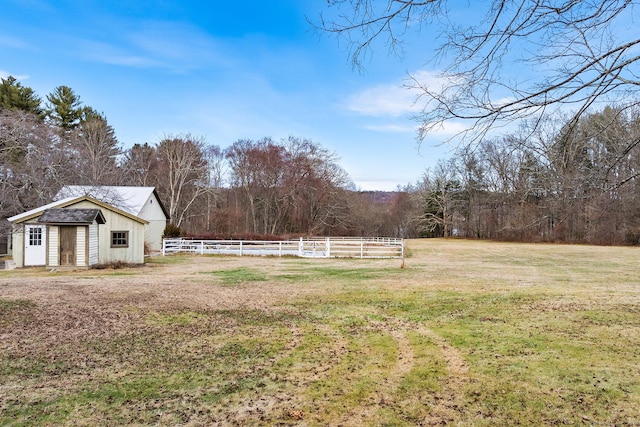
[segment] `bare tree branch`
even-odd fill
[[[392,0],[377,3],[372,0],[342,0],[329,3],[331,19],[323,15],[317,27],[328,33],[347,40],[353,64],[359,67],[372,51],[376,42],[383,43],[393,52],[398,52],[398,47],[416,38],[412,31],[427,27],[432,31],[440,31],[447,37],[427,60],[442,70],[437,80],[444,83],[439,86],[414,74],[408,86],[419,90],[424,109],[415,118],[421,122],[418,138],[423,141],[433,130],[453,121],[466,123],[466,129],[460,136],[478,142],[492,129],[521,119],[546,113],[552,110],[572,108],[578,117],[603,103],[612,101],[632,105],[637,103],[640,78],[638,49],[640,45],[633,23],[638,5],[634,0],[491,0],[468,3],[466,11],[479,19],[464,19],[464,6],[456,6],[457,16],[449,12],[447,0],[418,1]],[[334,8],[343,12],[333,14]]]

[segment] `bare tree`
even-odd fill
[[[339,227],[343,230],[348,222],[344,214],[348,211],[342,191],[352,185],[347,172],[339,166],[337,156],[314,141],[304,138],[290,137],[282,142],[287,151],[287,168],[283,177],[284,184],[281,199],[283,206],[291,224],[287,231],[305,232],[312,234],[318,234],[328,229]]]
[[[140,186],[151,186],[157,184],[158,159],[155,147],[147,143],[143,144],[136,144],[124,152],[121,167],[123,174],[123,182],[129,185]]]
[[[121,179],[121,174],[116,161],[121,152],[114,130],[108,123],[104,116],[94,112],[90,114],[80,122],[79,126],[75,129],[72,144],[77,153],[79,163],[78,167],[79,183],[93,185],[111,185],[118,184]]]
[[[206,193],[205,200],[201,203],[205,212],[204,219],[204,227],[207,232],[212,232],[213,216],[218,209],[222,208],[222,198],[226,169],[226,165],[224,152],[216,145],[206,146],[203,153],[207,166],[206,185],[209,189]]]
[[[280,161],[282,148],[275,145],[270,138],[265,138],[259,141],[245,139],[239,140],[226,149],[226,156],[229,162],[231,174],[231,186],[242,190],[242,197],[235,199],[243,204],[241,208],[245,211],[246,223],[245,227],[253,233],[267,233],[268,231],[262,226],[267,219],[263,213],[268,211],[269,189],[274,190],[278,182],[274,179],[281,169]]]
[[[204,152],[205,144],[203,139],[188,134],[176,136],[168,136],[162,139],[156,147],[159,165],[158,186],[165,202],[168,203],[168,208],[171,220],[175,225],[180,226],[189,215],[189,209],[199,197],[209,191],[207,184],[208,170]]]
[[[417,200],[416,205],[420,207],[419,221],[427,236],[434,237],[448,237],[457,233],[455,225],[455,218],[460,209],[462,198],[462,187],[456,170],[452,161],[441,161],[437,163],[434,169],[427,170],[418,186],[416,194]]]
[[[625,105],[635,105],[638,101],[640,78],[638,47],[640,43],[634,21],[638,16],[637,2],[632,0],[491,0],[466,3],[467,11],[458,1],[455,13],[450,13],[450,3],[445,0],[329,0],[329,8],[316,27],[348,40],[354,65],[359,66],[379,40],[400,54],[405,44],[418,32],[426,43],[435,34],[441,34],[443,41],[433,56],[435,66],[441,66],[442,72],[428,81],[419,75],[412,76],[410,86],[420,90],[424,108],[418,119],[422,122],[419,139],[449,121],[463,121],[467,126],[464,135],[477,142],[492,128],[512,121],[572,105],[577,118],[599,103],[614,100]]]
[[[239,209],[245,211],[246,227],[250,232],[265,234],[296,233],[313,233],[336,226],[340,213],[344,211],[345,205],[341,190],[350,183],[346,172],[338,165],[335,155],[311,140],[291,137],[278,143],[268,138],[257,141],[247,140],[239,140],[225,151],[230,166],[231,186],[240,190],[242,196],[235,199],[240,204]]]
[[[22,111],[0,110],[0,218],[7,217],[49,202],[54,194],[64,185],[70,182],[72,168],[72,161],[66,152],[60,150],[53,142],[56,137],[56,130],[49,127],[39,117],[34,114]]]

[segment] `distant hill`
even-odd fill
[[[373,203],[379,204],[390,203],[394,201],[398,194],[404,193],[405,192],[393,191],[359,191],[357,193],[369,199]]]

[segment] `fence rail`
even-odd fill
[[[178,253],[209,254],[216,254],[246,256],[293,256],[309,258],[404,258],[404,240],[399,238],[384,238],[380,237],[370,238],[328,237],[324,238],[301,238],[297,240],[275,241],[239,240],[207,240],[185,239],[163,239],[163,256]]]

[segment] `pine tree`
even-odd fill
[[[47,95],[48,105],[47,114],[50,120],[64,132],[68,132],[79,126],[83,113],[82,103],[79,96],[74,93],[72,89],[66,86],[57,86],[51,94]]]
[[[31,88],[23,86],[13,76],[9,76],[7,79],[1,78],[0,81],[0,109],[19,110],[30,112],[40,117],[43,117],[44,111],[41,106],[41,100]]]

